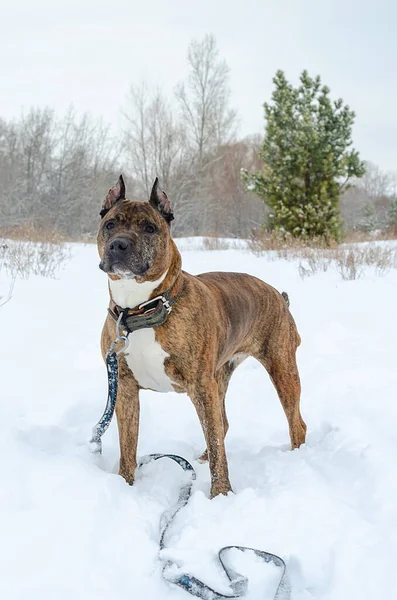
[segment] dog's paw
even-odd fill
[[[119,470],[119,474],[129,485],[133,485],[135,476],[135,470],[133,471],[124,468],[120,468]]]
[[[226,482],[222,484],[220,483],[216,483],[212,484],[210,494],[210,498],[212,499],[221,494],[226,496],[228,493],[233,491],[232,489],[229,481]]]
[[[208,452],[206,449],[198,459],[198,462],[202,464],[208,462]]]

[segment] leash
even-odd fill
[[[181,272],[170,288],[164,294],[143,302],[134,308],[122,308],[113,302],[113,308],[108,308],[108,313],[115,322],[116,332],[116,339],[111,345],[106,355],[106,362],[108,377],[108,395],[105,410],[100,420],[93,429],[90,442],[94,453],[101,453],[102,447],[101,438],[109,426],[114,412],[117,394],[118,382],[118,355],[126,350],[129,345],[128,335],[133,332],[145,328],[153,328],[165,323],[175,304],[179,299],[183,290],[183,272]],[[116,352],[116,347],[121,341],[122,345]],[[125,334],[120,333],[121,325]]]
[[[163,560],[160,554],[160,560],[164,563],[162,575],[166,581],[183,589],[190,594],[204,600],[216,600],[240,598],[245,595],[248,587],[248,579],[233,569],[228,562],[228,557],[232,551],[236,550],[253,555],[264,563],[272,563],[281,570],[281,576],[273,600],[290,600],[291,593],[285,561],[277,555],[268,552],[248,547],[238,546],[227,546],[220,549],[218,553],[218,560],[230,583],[231,594],[221,594],[197,578],[187,573],[174,574],[176,564],[169,560]],[[93,453],[102,453],[102,447],[101,438],[109,426],[114,413],[116,401],[118,384],[118,355],[128,347],[128,337],[120,334],[121,313],[116,323],[116,339],[111,345],[106,355],[106,362],[108,378],[108,394],[105,409],[101,418],[92,430],[92,437],[90,441]],[[193,484],[196,478],[195,470],[187,460],[180,456],[172,454],[150,454],[141,458],[138,466],[139,468],[151,462],[164,458],[170,459],[177,463],[184,471],[190,475],[189,480],[181,486],[177,502],[171,507],[163,512],[160,519],[160,533],[159,548],[160,552],[166,548],[166,535],[177,513],[186,506],[190,498]],[[120,342],[124,345],[116,352],[116,347]]]
[[[285,562],[277,555],[264,551],[248,547],[238,546],[227,546],[220,549],[217,556],[220,564],[229,580],[229,586],[232,591],[231,595],[218,592],[197,578],[186,573],[174,574],[176,564],[171,561],[160,558],[164,563],[162,574],[165,580],[183,589],[192,595],[205,600],[216,600],[240,598],[245,595],[248,587],[248,579],[233,569],[228,562],[229,555],[236,550],[253,555],[264,563],[272,563],[281,570],[281,576],[273,600],[290,600],[290,589]],[[150,454],[142,458],[139,463],[139,467],[163,458],[171,459],[190,475],[188,482],[181,486],[177,503],[162,513],[160,520],[160,537],[159,546],[160,552],[166,548],[166,535],[177,513],[188,503],[191,493],[193,483],[196,478],[196,474],[191,464],[185,458],[171,454]]]
[[[114,413],[117,395],[118,385],[118,355],[123,352],[128,348],[129,344],[128,336],[120,334],[120,324],[124,313],[121,313],[116,322],[116,339],[111,345],[106,355],[106,363],[108,379],[108,392],[106,405],[102,416],[98,422],[94,427],[92,431],[92,437],[89,443],[92,444],[91,448],[93,453],[102,453],[102,443],[101,438],[108,428],[112,419]],[[122,347],[116,351],[116,347],[119,342],[123,343]]]

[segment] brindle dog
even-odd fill
[[[109,192],[103,205],[97,242],[101,259],[100,268],[108,274],[111,308],[132,308],[149,299],[165,293],[178,285],[179,296],[164,324],[129,333],[129,347],[119,361],[119,384],[116,406],[120,446],[120,473],[130,485],[134,480],[139,423],[139,389],[186,392],[193,402],[203,429],[207,447],[202,459],[208,458],[211,475],[211,497],[231,491],[224,440],[228,427],[225,405],[225,396],[230,378],[237,365],[248,356],[256,358],[266,369],[276,389],[287,418],[292,448],[296,448],[305,442],[306,426],[300,413],[300,381],[295,357],[300,338],[285,298],[271,286],[248,274],[215,272],[193,276],[181,270],[181,256],[170,234],[170,223],[173,217],[170,201],[156,179],[149,202],[126,200],[124,183],[122,177]],[[101,344],[104,357],[115,337],[115,321],[108,315],[104,325]]]

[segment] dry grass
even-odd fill
[[[324,249],[337,246],[336,241],[328,245],[323,238],[308,240],[302,240],[288,236],[287,238],[276,232],[270,233],[256,229],[248,241],[248,249],[257,255],[261,255],[265,252],[275,251],[278,257],[287,258],[292,249],[292,251],[304,250],[308,248]]]
[[[215,236],[204,237],[202,244],[202,250],[207,251],[226,250],[231,248],[231,245],[229,241]]]
[[[28,225],[16,226],[12,228],[0,228],[0,239],[6,239],[18,241],[29,241],[39,243],[45,242],[55,244],[68,243],[66,242],[77,243],[96,243],[97,233],[89,233],[71,236],[68,236],[60,233],[49,228],[39,228]]]
[[[332,268],[338,271],[344,280],[355,280],[363,276],[366,267],[373,267],[378,275],[385,275],[391,268],[397,268],[397,248],[384,244],[377,244],[376,240],[391,240],[395,232],[371,234],[360,232],[350,233],[346,239],[347,245],[326,244],[323,239],[313,240],[309,242],[292,238],[285,238],[277,234],[260,231],[254,233],[247,244],[247,249],[257,255],[267,254],[272,259],[297,260],[300,277],[305,278]],[[20,227],[7,231],[2,242],[0,236],[0,271],[5,270],[14,280],[18,277],[27,278],[32,274],[50,277],[54,277],[63,262],[70,257],[70,250],[64,245],[64,240],[59,234],[44,230],[39,231],[29,227]],[[216,236],[206,236],[202,242],[202,249],[206,251],[219,251],[241,246]],[[7,296],[3,294],[3,299],[0,295],[0,306]]]
[[[387,236],[385,232],[370,236],[359,232],[350,235],[345,244],[339,245],[335,243],[331,245],[325,243],[323,239],[307,241],[299,240],[292,238],[286,239],[276,234],[271,234],[260,232],[251,238],[249,242],[249,249],[258,256],[268,252],[271,259],[299,260],[298,268],[301,277],[305,278],[320,272],[325,272],[331,268],[335,269],[344,280],[354,280],[362,277],[366,267],[373,267],[377,275],[384,275],[393,268],[397,268],[397,247],[385,244],[376,244],[377,240],[390,240],[394,237]]]
[[[18,241],[24,241],[40,243],[47,243],[58,244],[75,240],[70,240],[63,236],[59,233],[48,228],[38,228],[28,224],[29,225],[23,225],[17,226],[10,228],[4,228],[0,229],[0,239],[4,239]]]
[[[248,243],[250,250],[254,253],[259,255],[264,252],[275,251],[281,254],[288,251],[308,248],[323,249],[336,248],[340,246],[335,242],[328,242],[321,238],[309,240],[302,240],[291,237],[286,238],[276,232],[271,233],[261,230],[254,230]],[[343,243],[357,243],[381,241],[388,241],[397,239],[397,228],[386,230],[381,230],[373,232],[355,231],[349,231],[345,233]]]
[[[64,244],[45,241],[36,242],[32,241],[11,240],[7,239],[0,242],[0,272],[3,270],[14,279],[18,277],[26,280],[31,274],[49,277],[54,277],[58,271],[62,263],[70,257],[70,251]]]
[[[376,241],[386,241],[393,240],[397,239],[397,227],[392,227],[392,228],[368,232],[357,230],[351,231],[347,231],[344,235],[343,239],[344,243],[356,243]]]
[[[374,244],[366,244],[364,245],[355,245],[341,246],[331,249],[318,249],[308,248],[304,251],[297,252],[293,257],[299,259],[299,272],[302,278],[310,276],[320,272],[324,272],[331,268],[335,268],[344,280],[355,280],[361,278],[364,274],[365,267],[373,267],[376,274],[382,276],[386,274],[393,268],[397,268],[397,248],[393,247]]]

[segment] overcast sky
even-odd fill
[[[241,117],[241,134],[263,132],[263,102],[271,97],[273,73],[281,67],[291,81],[296,82],[300,72],[305,68],[313,75],[320,74],[335,98],[341,96],[357,113],[353,142],[364,158],[378,163],[383,169],[397,171],[397,1],[390,0],[108,0],[0,0],[0,21],[3,29],[0,36],[1,92],[0,116],[8,118],[18,115],[23,108],[48,105],[60,111],[72,104],[79,110],[101,115],[116,127],[120,126],[119,108],[124,104],[129,85],[145,76],[162,85],[168,93],[186,73],[186,52],[189,41],[210,32],[215,34],[221,54],[231,69],[232,100]]]

